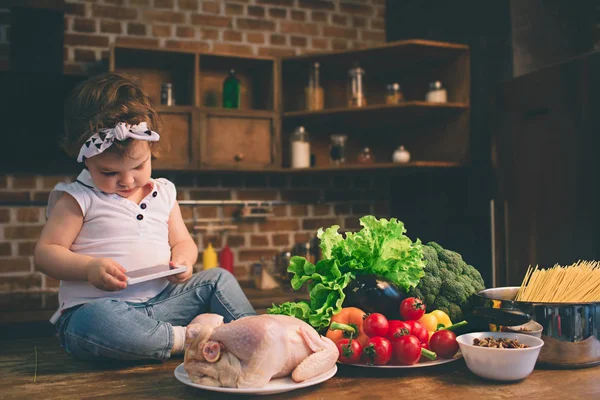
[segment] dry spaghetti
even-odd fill
[[[548,269],[541,269],[529,267],[517,294],[515,300],[519,301],[534,302],[565,303],[577,303],[600,302],[600,263],[596,261],[580,261],[572,265],[563,267],[558,265]]]

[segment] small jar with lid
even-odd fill
[[[393,104],[398,104],[404,100],[403,94],[399,83],[391,83],[386,86],[386,90],[385,103],[390,105]]]
[[[291,135],[290,140],[291,168],[309,168],[311,163],[310,146],[309,135],[303,126],[298,126]]]
[[[360,152],[357,157],[357,162],[360,164],[370,164],[374,162],[375,161],[371,151],[369,147],[364,147]]]
[[[434,81],[429,84],[429,90],[426,96],[426,101],[430,102],[443,103],[447,103],[447,92],[445,88],[443,88],[441,81]]]
[[[411,157],[409,152],[403,147],[405,146],[399,146],[395,151],[393,154],[393,162],[396,163],[407,163],[409,162]]]
[[[349,70],[348,75],[348,86],[347,90],[348,102],[349,107],[367,107],[367,102],[364,87],[363,85],[364,81],[365,70],[356,64]]]
[[[168,82],[166,82],[161,84],[161,105],[171,106],[175,105],[173,94],[173,87],[172,83]]]

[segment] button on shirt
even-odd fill
[[[171,254],[168,239],[168,219],[176,200],[176,188],[170,181],[161,178],[150,180],[153,190],[138,204],[114,194],[107,194],[96,188],[88,170],[83,170],[74,183],[59,183],[51,192],[46,213],[48,217],[58,199],[65,193],[74,197],[81,209],[84,217],[83,227],[70,248],[74,253],[87,255],[97,258],[112,258],[128,271],[169,263]],[[146,301],[154,297],[164,289],[168,283],[165,277],[126,287],[123,291],[107,292],[96,288],[86,281],[61,281],[59,292],[60,309],[53,315],[51,322],[55,323],[60,316],[61,310],[99,298],[110,298],[138,302]]]

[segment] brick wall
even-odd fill
[[[109,44],[120,43],[147,45],[164,48],[189,49],[259,55],[291,55],[314,51],[334,50],[363,47],[386,41],[384,24],[385,0],[93,0],[66,0],[64,65],[66,73],[86,73],[90,66],[107,60]],[[0,9],[0,68],[7,68],[9,42],[8,11]]]
[[[290,55],[313,51],[323,51],[364,47],[385,41],[384,18],[385,0],[66,0],[64,66],[65,73],[80,74],[92,73],[106,66],[109,44],[118,43],[149,45],[164,48],[179,48],[261,55]],[[280,206],[275,209],[275,217],[263,222],[240,223],[238,230],[222,235],[195,234],[200,250],[210,241],[218,251],[227,242],[235,254],[236,275],[241,279],[247,279],[250,265],[262,256],[267,258],[313,236],[318,228],[336,223],[345,229],[356,228],[359,216],[370,213],[385,217],[389,212],[389,189],[385,181],[360,177],[315,178],[252,175],[242,179],[237,176],[204,176],[177,175],[168,177],[178,184],[180,199],[219,200],[297,200],[317,203],[319,199],[351,202]],[[0,208],[0,292],[31,291],[56,291],[58,282],[36,271],[33,262],[33,249],[44,222],[44,207]],[[49,190],[59,181],[70,181],[75,177],[28,176],[0,176],[0,200],[47,200]],[[233,207],[183,207],[184,218],[191,229],[195,218],[230,217]],[[10,40],[9,11],[0,9],[0,69],[7,69]]]
[[[164,48],[179,48],[261,55],[290,55],[308,52],[358,48],[385,41],[384,18],[386,0],[70,0],[66,0],[64,66],[65,73],[82,74],[97,72],[98,68],[105,68],[110,44],[117,43],[148,45]],[[200,250],[210,241],[218,251],[227,242],[233,251],[237,277],[247,280],[250,265],[262,256],[267,258],[313,236],[318,228],[336,223],[346,229],[356,228],[359,216],[370,213],[387,217],[389,193],[387,184],[371,178],[321,177],[317,181],[301,176],[292,177],[253,175],[243,179],[236,176],[205,176],[176,175],[168,177],[178,184],[180,199],[301,200],[317,203],[319,199],[339,201],[326,204],[290,205],[275,207],[275,217],[262,222],[240,223],[238,230],[222,235],[195,234]],[[0,292],[33,291],[56,291],[58,282],[36,271],[33,262],[33,249],[44,222],[44,207],[0,208]],[[49,190],[59,181],[70,181],[75,177],[31,175],[19,176],[0,176],[0,200],[47,200]],[[231,207],[183,207],[184,218],[191,229],[195,218],[229,217],[235,210]],[[7,69],[10,40],[9,11],[0,8],[0,69]]]
[[[327,202],[322,204],[280,205],[274,207],[274,216],[265,220],[250,222],[236,222],[238,229],[221,234],[193,233],[200,250],[199,260],[203,259],[201,251],[211,242],[218,252],[227,242],[234,254],[235,273],[239,280],[249,279],[249,265],[263,257],[267,260],[279,252],[291,249],[295,243],[305,242],[313,238],[318,228],[338,224],[343,229],[354,229],[358,227],[358,218],[369,213],[386,218],[389,213],[389,179],[361,176],[314,176],[252,175],[242,178],[238,175],[214,176],[201,176],[172,174],[166,176],[177,184],[179,200],[278,200],[305,201],[316,203],[320,200]],[[33,250],[44,223],[44,207],[0,207],[0,293],[28,291],[56,291],[59,282],[38,272],[33,265]],[[63,176],[10,176],[0,176],[0,200],[37,200],[46,201],[50,190],[59,181],[72,181],[75,177]],[[237,206],[210,206],[194,207],[182,206],[182,212],[187,225],[191,231],[197,218],[224,218],[226,222],[238,211]]]

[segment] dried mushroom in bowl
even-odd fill
[[[502,338],[486,337],[488,338],[481,339],[477,338],[473,339],[473,345],[478,347],[499,348],[513,349],[526,348],[531,347],[527,345],[519,342],[518,343],[518,339]]]

